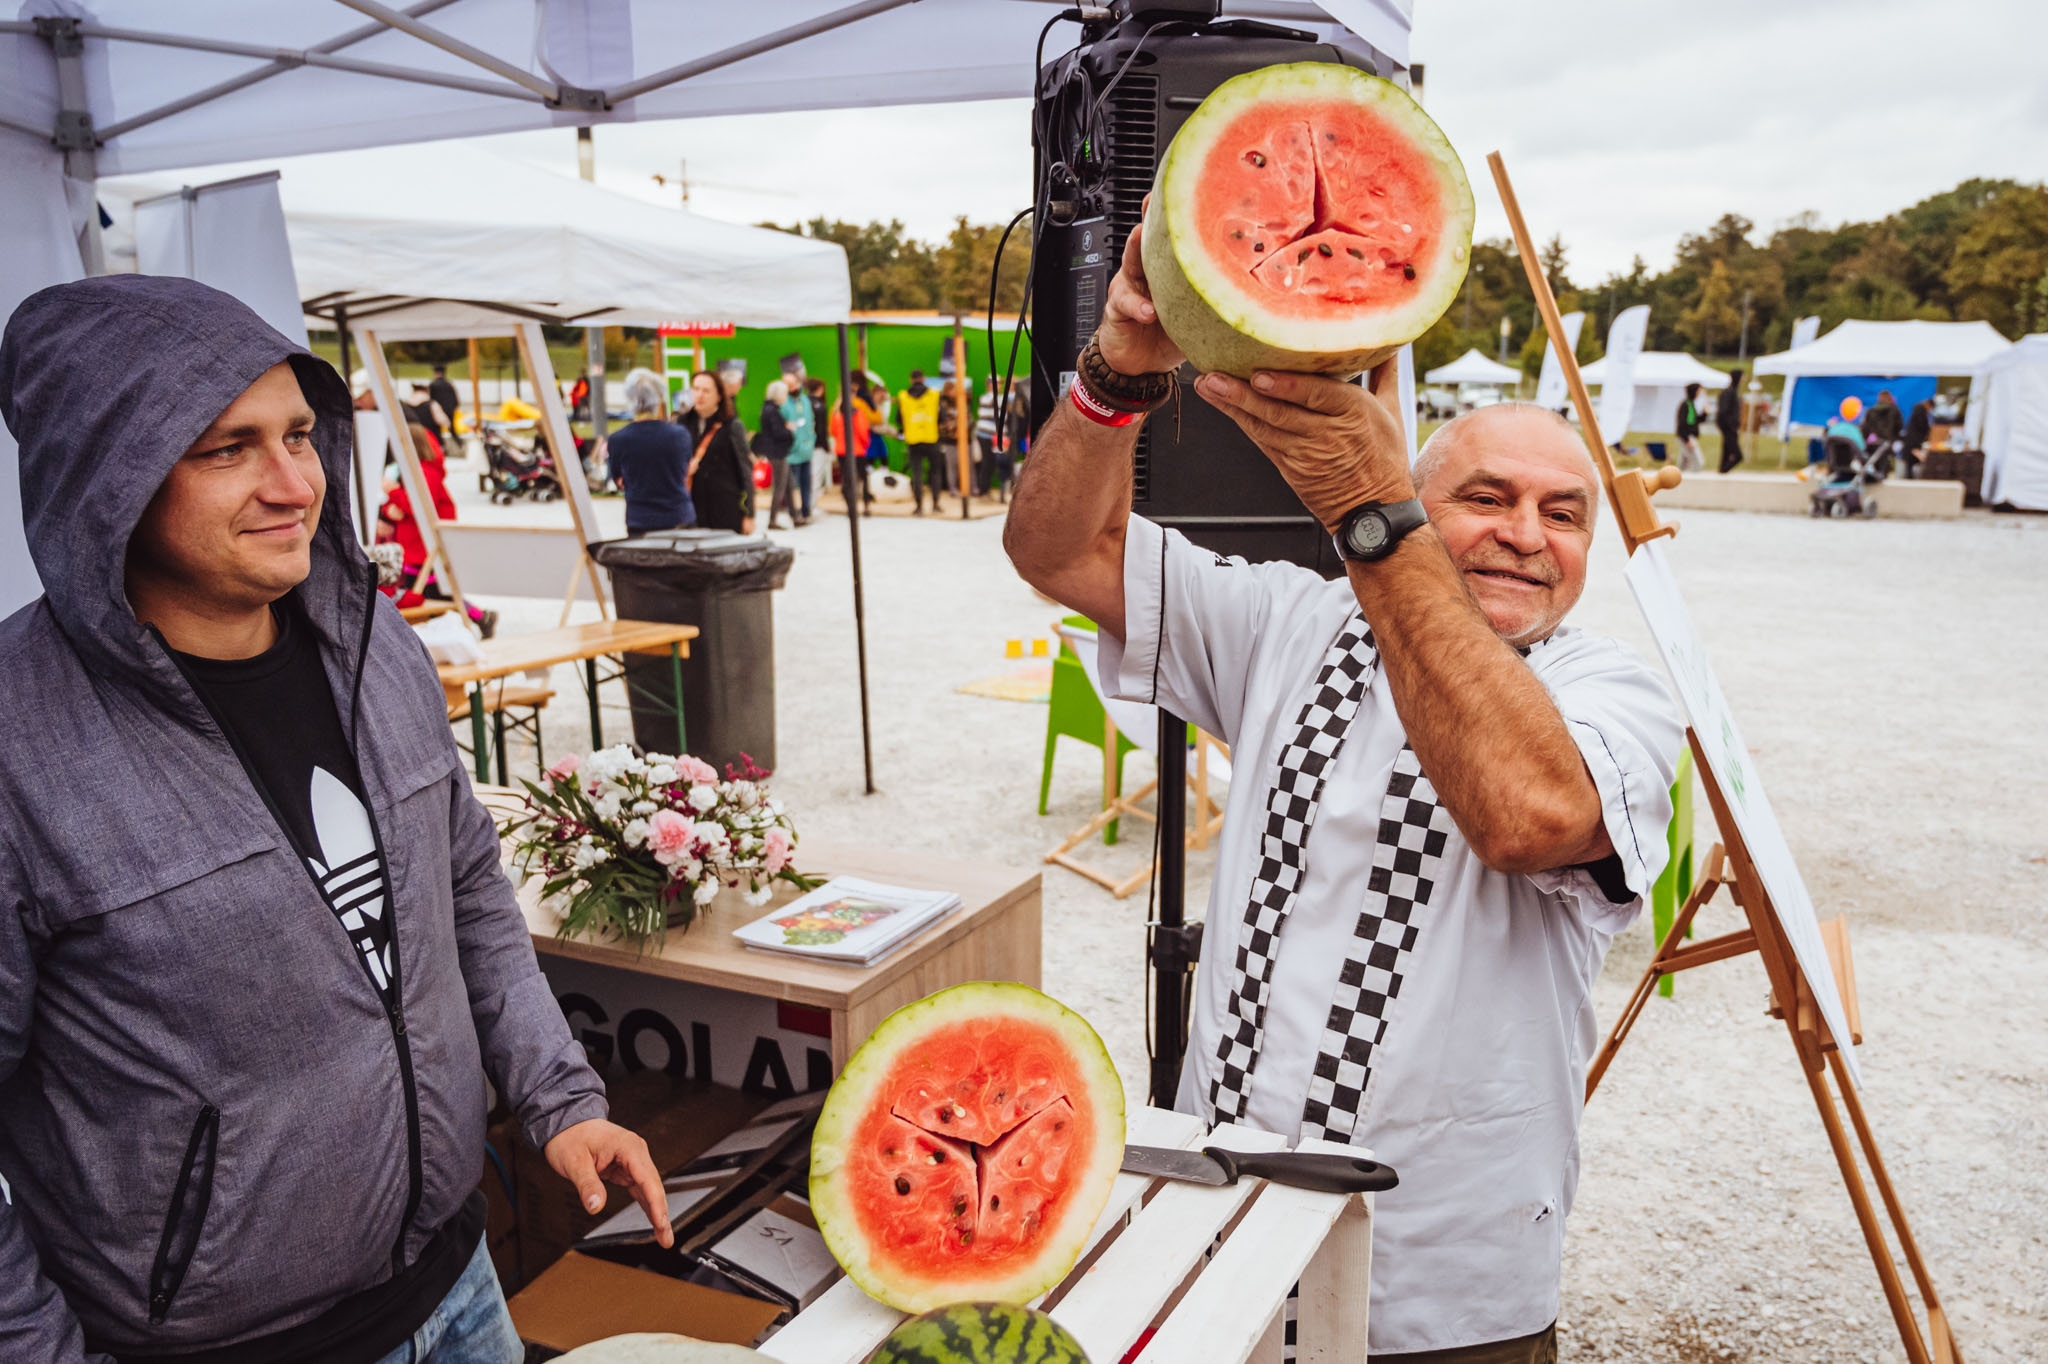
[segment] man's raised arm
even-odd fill
[[[1139,424],[1112,427],[1092,421],[1061,401],[1033,444],[1006,520],[1004,546],[1020,576],[1038,590],[1095,621],[1100,628],[1121,641],[1126,634],[1123,570],[1125,530],[1131,511],[1132,456]],[[1183,358],[1161,329],[1146,287],[1140,256],[1140,228],[1127,239],[1121,271],[1111,283],[1097,337],[1103,357],[1114,370],[1131,376],[1175,370]]]

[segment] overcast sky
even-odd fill
[[[1655,270],[1667,265],[1678,237],[1731,210],[1755,220],[1761,233],[1808,209],[1828,223],[1878,216],[1975,175],[2048,180],[2048,0],[1570,0],[1415,0],[1413,59],[1426,65],[1425,103],[1463,155],[1477,198],[1481,236],[1506,236],[1506,225],[1484,158],[1502,150],[1535,234],[1563,233],[1576,278],[1594,281],[1641,254]],[[1002,222],[1029,200],[1028,104],[1024,100],[601,126],[594,131],[600,183],[670,204],[679,192],[654,182],[687,159],[693,210],[735,221],[900,218],[916,236],[940,237],[960,212],[979,222]],[[574,132],[559,130],[477,139],[497,151],[569,174],[575,172]]]

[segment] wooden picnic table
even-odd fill
[[[471,691],[470,715],[477,779],[482,783],[490,780],[485,684],[524,672],[580,660],[584,665],[593,750],[603,747],[599,704],[597,659],[630,653],[668,655],[672,660],[673,700],[680,749],[687,751],[681,663],[689,654],[689,642],[701,633],[696,625],[617,619],[583,623],[527,634],[495,638],[481,642],[482,659],[476,663],[440,665],[436,670],[445,689]]]

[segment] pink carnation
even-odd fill
[[[692,842],[693,830],[692,822],[673,810],[663,809],[655,812],[648,820],[647,844],[659,862],[670,863],[686,854]]]
[[[548,767],[546,775],[553,780],[562,780],[573,776],[579,769],[582,760],[576,755],[572,754],[562,758]]]
[[[788,865],[793,851],[790,837],[786,830],[779,827],[769,830],[764,839],[763,862],[765,868],[770,874],[778,873]]]
[[[678,758],[675,765],[683,785],[715,785],[720,780],[717,771],[707,762],[691,755],[684,755]]]

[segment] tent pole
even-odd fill
[[[954,316],[953,353],[955,372],[955,453],[963,520],[970,519],[972,484],[972,469],[969,452],[970,432],[969,393],[963,315],[956,312]]]
[[[854,431],[848,325],[840,322],[836,327],[837,336],[842,432],[841,476],[851,545],[858,672],[859,680],[865,794],[875,794],[870,727],[870,705],[865,642],[864,591],[860,542],[861,499],[856,490],[858,459],[854,450]]]
[[[354,489],[359,517],[358,525],[363,528],[365,534],[374,536],[370,491],[362,478],[360,459],[351,458],[351,479]],[[351,372],[350,337],[346,303],[340,303],[335,306],[335,316],[339,350],[340,372],[346,385]]]
[[[481,437],[482,430],[483,408],[480,395],[480,349],[477,337],[470,336],[466,343],[468,375],[472,392],[472,428]]]

